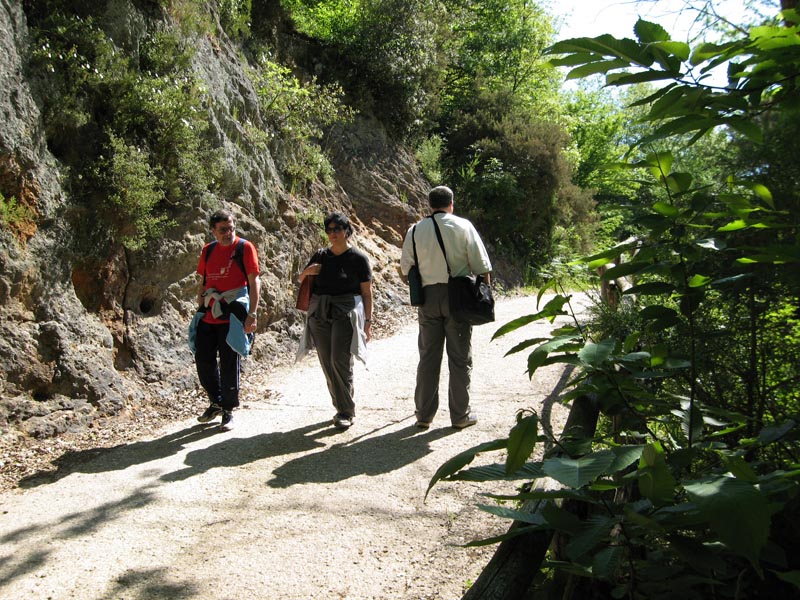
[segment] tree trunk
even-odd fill
[[[492,558],[471,587],[461,600],[519,600],[524,598],[540,568],[553,537],[552,531],[537,531],[518,536],[501,542]],[[591,437],[595,433],[599,412],[596,401],[591,396],[580,396],[574,400],[562,437],[568,436],[573,439],[577,437]],[[531,512],[537,512],[544,507],[545,501],[534,501],[525,504],[525,509]],[[516,521],[509,527],[509,533],[528,524]],[[569,510],[569,502],[565,502],[564,508]]]

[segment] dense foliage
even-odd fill
[[[219,4],[217,16],[223,29],[218,32],[211,7],[188,0],[167,0],[147,6],[162,17],[123,31],[116,30],[115,15],[100,5],[79,0],[51,0],[24,3],[34,42],[28,68],[41,104],[47,142],[52,152],[68,169],[68,187],[77,207],[72,216],[82,248],[74,248],[78,256],[102,256],[118,245],[135,251],[160,237],[178,213],[198,201],[214,204],[221,197],[243,193],[235,173],[239,166],[226,164],[220,144],[208,135],[210,110],[230,111],[231,107],[214,107],[214,101],[201,85],[194,66],[196,35],[228,35],[235,39],[250,38],[250,0],[229,0]],[[274,152],[289,187],[330,176],[331,168],[320,142],[324,127],[349,120],[351,112],[344,106],[338,86],[319,86],[312,78],[304,82],[253,41],[258,49],[248,69],[260,99],[255,114],[244,114],[233,108],[231,118],[240,120],[249,142]]]
[[[590,194],[571,184],[571,173],[576,160],[568,152],[570,141],[562,123],[564,108],[559,99],[557,72],[547,62],[542,52],[553,40],[552,18],[536,3],[528,0],[425,0],[405,1],[283,0],[299,30],[315,39],[334,57],[324,75],[341,83],[354,107],[377,116],[395,136],[417,145],[422,166],[433,184],[446,183],[455,189],[460,210],[473,219],[487,238],[497,241],[493,251],[523,265],[535,264],[535,271],[548,263],[557,251],[576,253],[589,247],[594,221]]]
[[[558,42],[549,51],[578,76],[603,72],[610,87],[659,80],[672,81],[638,102],[654,127],[632,142],[628,171],[642,173],[641,185],[652,188],[651,202],[623,215],[638,236],[584,259],[589,269],[603,268],[603,282],[628,282],[622,297],[607,297],[590,320],[559,326],[548,339],[531,339],[509,350],[529,352],[528,371],[532,377],[541,366],[560,363],[574,370],[565,400],[592,404],[601,417],[595,434],[568,430],[544,458],[533,460],[535,446],[543,441],[536,412],[522,412],[508,437],[477,446],[443,465],[430,484],[444,478],[475,481],[552,478],[562,486],[557,492],[528,487],[496,499],[535,502],[533,513],[503,505],[483,507],[491,513],[516,520],[517,525],[504,539],[529,533],[554,537],[540,575],[529,579],[542,598],[689,598],[796,597],[800,583],[797,541],[800,528],[800,393],[798,283],[800,199],[795,185],[797,168],[776,157],[776,151],[794,147],[798,116],[796,86],[800,72],[798,12],[786,10],[780,22],[754,26],[732,43],[688,45],[672,41],[662,27],[639,20],[636,40],[618,40],[608,35]],[[714,167],[731,169],[721,182],[676,168],[701,164],[688,154],[682,163],[666,148],[685,134],[696,143],[720,126],[715,141],[728,149]],[[497,330],[496,338],[539,319],[571,314],[569,297],[555,280],[539,292],[557,291],[540,312],[516,319]],[[685,73],[727,63],[729,87],[710,89]],[[505,449],[505,460],[491,467],[467,467],[478,453]]]

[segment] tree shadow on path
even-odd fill
[[[0,555],[0,589],[15,580],[51,567],[57,560],[55,540],[88,539],[108,523],[122,518],[125,514],[142,509],[154,501],[153,483],[140,487],[121,499],[107,501],[99,505],[89,507],[83,506],[71,513],[61,515],[55,514],[51,521],[41,521],[33,525],[23,526],[16,530],[5,532],[0,539],[0,547],[7,546],[11,551],[5,555]],[[17,545],[11,550],[12,543]]]
[[[301,456],[282,465],[274,470],[272,479],[267,482],[270,487],[284,488],[303,483],[331,483],[341,481],[359,475],[377,475],[387,473],[410,464],[431,453],[430,442],[458,432],[449,428],[430,430],[423,433],[413,425],[403,429],[372,437],[374,431],[354,439],[330,447],[325,451]]]

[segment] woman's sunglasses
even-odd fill
[[[330,227],[325,229],[326,233],[339,233],[344,231],[344,228],[340,226],[336,226],[334,227]]]

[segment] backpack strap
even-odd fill
[[[247,279],[247,273],[244,264],[244,258],[243,256],[246,239],[240,237],[233,254],[233,260],[235,260],[241,271]],[[203,284],[205,287],[206,281],[206,271],[209,258],[216,245],[219,243],[215,240],[208,245],[205,255],[203,279]]]

